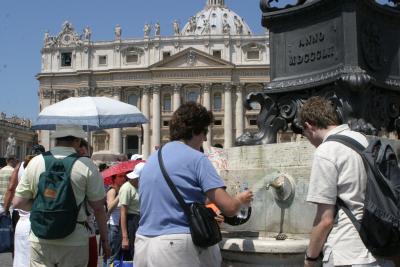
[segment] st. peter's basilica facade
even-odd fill
[[[187,101],[197,101],[214,112],[215,120],[209,132],[206,145],[211,146],[218,144],[228,148],[234,144],[234,140],[245,132],[257,129],[257,109],[250,111],[245,110],[242,103],[248,93],[262,90],[269,77],[269,43],[268,34],[253,35],[251,30],[241,17],[229,9],[222,0],[208,0],[204,9],[189,19],[182,29],[177,21],[170,22],[174,35],[166,36],[161,35],[162,27],[159,23],[144,26],[142,38],[124,39],[120,25],[114,27],[114,40],[106,41],[92,41],[90,27],[85,27],[82,34],[78,34],[71,23],[65,22],[60,33],[55,36],[45,33],[44,46],[42,50],[42,68],[37,77],[40,83],[40,109],[72,96],[107,96],[137,106],[151,122],[140,127],[104,130],[92,133],[92,144],[94,151],[105,150],[123,153],[141,153],[146,157],[159,145],[168,142],[169,134],[169,121],[173,112],[181,104]],[[40,131],[39,141],[47,148],[52,147],[49,131]]]

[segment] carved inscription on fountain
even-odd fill
[[[299,29],[293,36],[295,37],[286,39],[286,51],[287,53],[285,65],[288,73],[298,74],[302,72],[307,72],[316,67],[327,68],[333,65],[336,65],[340,56],[337,47],[337,37],[338,39],[335,22],[332,23],[318,29]],[[315,28],[315,26],[311,27]]]

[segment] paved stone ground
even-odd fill
[[[0,256],[0,266],[3,267],[12,267],[12,260],[11,253],[1,253]]]

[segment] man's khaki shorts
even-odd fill
[[[60,246],[31,242],[31,252],[30,267],[50,267],[54,266],[61,267],[87,267],[89,255],[89,249],[88,245],[84,246]]]

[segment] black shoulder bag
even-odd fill
[[[197,203],[195,202],[189,205],[185,202],[183,198],[176,188],[165,169],[164,163],[162,157],[162,147],[159,148],[158,154],[158,158],[161,170],[163,174],[164,178],[174,195],[176,199],[182,208],[187,218],[188,218],[191,235],[194,244],[197,246],[206,248],[212,246],[216,244],[222,240],[222,238],[219,226],[215,218],[216,214],[212,209],[208,208],[202,203]]]

